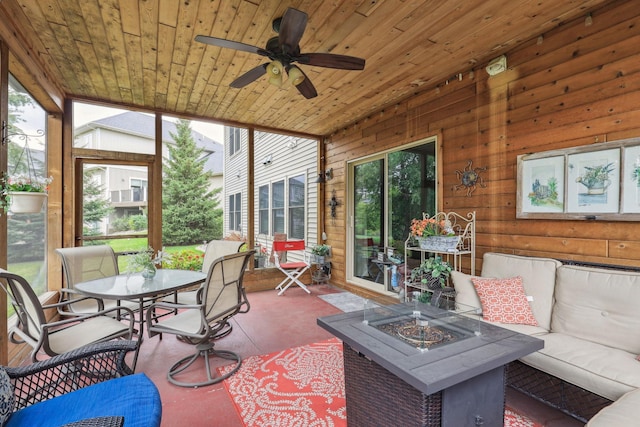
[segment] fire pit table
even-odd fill
[[[450,427],[473,426],[503,426],[505,388],[505,364],[544,347],[542,340],[482,322],[474,314],[478,309],[457,304],[454,311],[420,303],[416,301],[388,306],[373,306],[359,311],[318,318],[317,323],[343,341],[347,417],[349,426],[439,426]]]

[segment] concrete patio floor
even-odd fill
[[[233,333],[215,342],[216,348],[234,351],[244,358],[255,355],[265,354],[331,338],[331,334],[316,325],[316,318],[341,313],[340,309],[318,297],[343,291],[330,285],[315,285],[310,287],[311,296],[299,288],[290,288],[283,296],[277,296],[277,291],[266,291],[247,294],[251,307],[248,313],[236,315],[233,319]],[[177,360],[194,352],[194,347],[178,340],[173,335],[165,335],[161,340],[158,336],[151,338],[145,337],[142,344],[136,372],[143,372],[151,378],[160,390],[163,407],[162,427],[187,426],[243,427],[243,425],[227,392],[221,383],[196,389],[179,387],[169,383],[166,378],[167,371]],[[576,427],[584,424],[510,389],[507,392],[507,404],[545,426],[550,427]]]

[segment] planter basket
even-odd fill
[[[47,197],[47,193],[33,192],[10,192],[9,195],[11,203],[10,206],[10,211],[14,213],[39,213],[42,209],[44,202]]]
[[[426,237],[418,237],[416,238],[421,249],[439,251],[455,251],[460,241],[460,236],[428,236]]]
[[[315,263],[320,264],[324,264],[325,262],[325,257],[324,255],[320,255],[312,254],[312,262]]]

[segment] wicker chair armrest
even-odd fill
[[[126,340],[118,340],[87,345],[66,353],[22,367],[5,367],[14,387],[16,402],[14,410],[18,410],[29,405],[55,397],[87,386],[123,376],[133,374],[132,370],[124,360],[127,353],[136,350],[139,342]]]
[[[110,416],[108,417],[99,417],[78,421],[63,425],[62,427],[122,427],[124,424],[124,417],[120,416]]]

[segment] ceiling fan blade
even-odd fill
[[[360,58],[350,56],[326,53],[308,53],[302,54],[296,60],[297,62],[314,66],[350,70],[363,70],[365,65],[365,60]]]
[[[307,75],[300,69],[300,73],[304,76],[304,80],[299,84],[295,86],[298,90],[305,98],[309,99],[313,98],[317,96],[317,92],[314,86],[311,82]]]
[[[241,88],[251,83],[262,76],[266,74],[266,68],[268,64],[266,63],[258,66],[252,69],[235,79],[230,85],[230,87],[237,88]]]
[[[281,49],[284,53],[295,54],[299,52],[299,43],[305,30],[307,23],[308,15],[304,12],[292,8],[288,8],[282,18],[279,30],[279,41]]]
[[[263,54],[263,49],[250,45],[243,43],[209,36],[197,35],[194,40],[196,41],[215,46],[243,51],[251,53]]]

